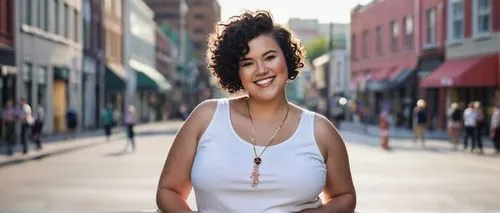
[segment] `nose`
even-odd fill
[[[260,62],[258,63],[257,64],[257,74],[262,75],[262,74],[266,74],[269,70],[266,66],[264,62]]]

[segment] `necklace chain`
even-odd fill
[[[274,133],[270,138],[269,141],[264,148],[260,154],[257,154],[256,147],[255,130],[253,120],[250,112],[249,105],[249,97],[247,100],[247,107],[248,113],[251,123],[252,135],[252,139],[251,139],[253,147],[255,158],[260,158],[260,156],[264,153],[271,143],[276,136],[279,131],[282,127],[286,121],[289,113],[289,106],[287,102],[287,110],[284,118],[281,122],[279,126]]]

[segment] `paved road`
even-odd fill
[[[107,144],[101,136],[88,139],[81,139],[67,143],[84,144],[93,143],[94,145],[53,155],[26,160],[15,164],[10,164],[0,167],[0,212],[135,212],[155,209],[155,191],[160,171],[176,130],[181,123],[164,123],[139,127],[137,152],[131,154],[123,152],[124,140],[120,135]],[[407,140],[392,140],[393,151],[385,152],[378,148],[376,138],[369,137],[354,133],[342,132],[348,144],[352,170],[358,195],[358,212],[500,212],[500,157],[492,155],[492,150],[487,150],[486,155],[482,156],[465,152],[449,152],[448,144],[438,141],[430,141],[425,150]],[[194,207],[194,197],[190,196],[189,203]]]

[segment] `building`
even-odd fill
[[[189,104],[191,108],[206,97],[207,92],[211,94],[216,87],[210,80],[210,76],[208,72],[206,61],[207,36],[215,29],[215,24],[220,21],[221,12],[219,3],[215,0],[144,0],[155,11],[155,20],[162,29],[165,25],[177,32],[177,36],[174,36],[173,40],[179,48],[179,54],[178,69],[180,73],[179,77],[181,85],[186,92],[183,96],[190,97],[183,101]]]
[[[179,78],[176,71],[177,49],[173,45],[172,40],[168,37],[158,28],[156,28],[156,69],[170,82],[175,85]],[[174,116],[176,107],[182,100],[182,91],[177,87],[173,86],[171,92],[168,93],[163,100],[158,100],[164,102],[165,107],[162,111],[162,118],[170,118]]]
[[[415,0],[385,0],[383,1],[373,1],[366,5],[355,7],[351,12],[351,69],[352,75],[351,86],[356,92],[355,98],[358,105],[366,111],[373,122],[378,118],[378,114],[383,110],[388,110],[397,115],[397,125],[411,124],[411,113],[416,97],[417,85],[414,74],[418,67],[419,54],[415,37],[416,33],[415,15],[416,7]]]
[[[299,38],[302,43],[302,44],[306,45],[318,37],[322,35],[320,32],[320,25],[318,20],[316,19],[306,19],[292,18],[288,20],[287,27]]]
[[[101,113],[104,107],[111,107],[120,118],[126,108],[124,107],[125,101],[125,96],[127,81],[127,72],[124,67],[123,52],[123,32],[122,21],[123,15],[122,0],[107,0],[101,2],[104,4],[102,14],[103,18],[102,22],[103,26],[103,32],[96,31],[91,34],[100,34],[104,39],[105,73],[98,75],[100,80],[98,85],[104,89],[104,97],[101,98],[100,102],[105,103],[98,109]]]
[[[0,71],[1,75],[0,86],[0,103],[3,108],[8,100],[15,100],[16,96],[16,80],[18,69],[16,68],[15,55],[14,35],[15,15],[14,8],[15,4],[13,0],[0,0]]]
[[[104,47],[103,25],[102,2],[98,0],[83,0],[83,53],[83,58],[82,71],[83,69],[82,84],[83,103],[82,110],[83,124],[84,128],[96,128],[101,120],[100,113],[100,109],[104,107],[104,85],[103,76],[105,64]]]
[[[43,108],[45,112],[45,121],[44,132],[50,133],[66,131],[66,113],[69,108],[73,108],[78,113],[78,128],[82,127],[82,47],[82,16],[81,12],[82,0],[52,0],[43,2],[32,0],[15,1],[15,12],[21,19],[16,21],[14,38],[15,36],[16,66],[20,68],[20,78],[17,78],[17,87],[16,100],[24,96],[33,109]]]
[[[125,106],[134,105],[137,109],[137,115],[140,121],[147,122],[156,120],[159,113],[157,104],[158,96],[165,95],[171,88],[170,84],[161,73],[156,70],[156,31],[157,27],[154,18],[154,12],[141,0],[132,0],[128,1],[123,1],[123,56],[125,70],[127,70],[127,86],[125,98]]]
[[[491,115],[494,105],[500,103],[500,92],[499,87],[500,79],[500,1],[494,0],[448,0],[441,3],[444,8],[449,8],[442,18],[445,33],[442,34],[442,39],[447,41],[442,43],[445,47],[445,53],[446,61],[431,74],[422,79],[420,85],[425,93],[424,97],[428,100],[433,101],[439,110],[435,113],[438,126],[442,128],[446,126],[446,119],[445,110],[453,101],[464,105],[473,101],[480,101],[486,109],[487,119]]]

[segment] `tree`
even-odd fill
[[[309,43],[305,45],[305,47],[307,54],[307,58],[311,64],[313,60],[322,55],[328,52],[329,47],[328,40],[328,39],[323,36],[321,36],[316,38]]]

